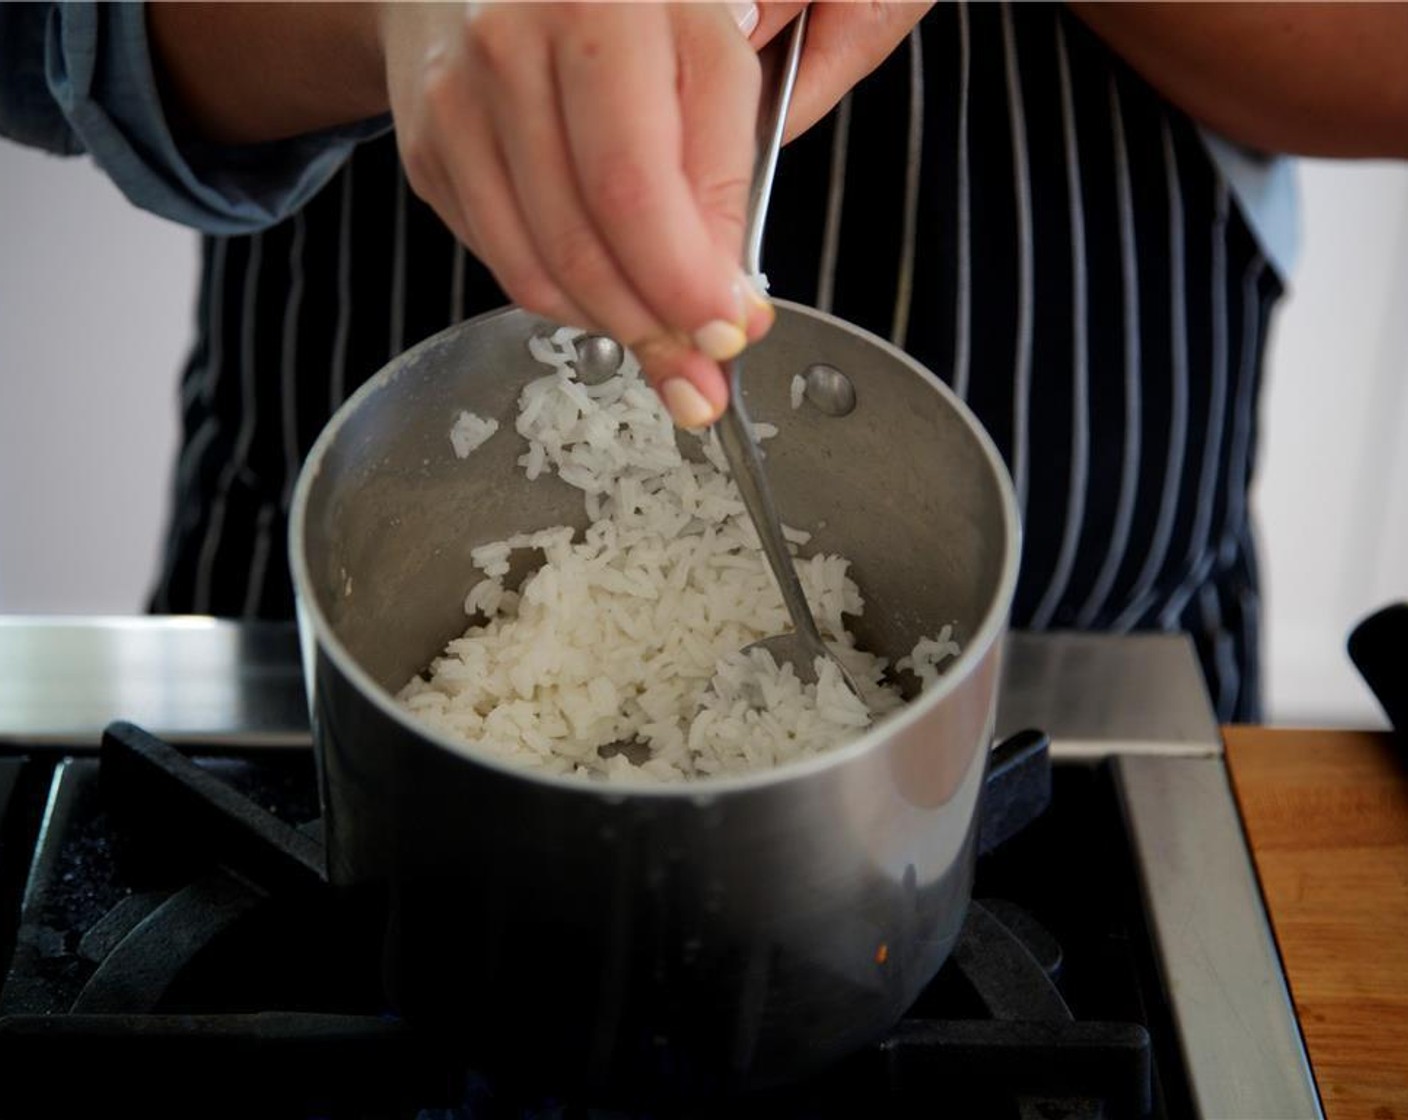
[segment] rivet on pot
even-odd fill
[[[610,337],[599,334],[587,334],[579,337],[574,344],[577,356],[576,371],[579,379],[583,384],[594,385],[605,381],[617,373],[623,363],[624,351],[620,343]]]
[[[848,415],[855,409],[857,401],[854,385],[847,376],[832,366],[818,363],[807,368],[803,375],[805,385],[804,398],[824,414],[836,417]]]

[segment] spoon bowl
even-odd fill
[[[796,632],[785,632],[760,639],[744,647],[743,654],[749,654],[755,650],[766,650],[777,665],[791,664],[798,679],[804,684],[815,684],[818,679],[816,660],[819,656],[827,658],[838,668],[842,679],[851,692],[860,697],[860,690],[853,677],[836,656],[823,642],[820,652],[802,635]]]

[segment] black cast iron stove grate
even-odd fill
[[[616,1116],[492,1082],[468,1072],[439,1041],[399,1020],[381,1001],[379,951],[384,912],[378,899],[337,893],[324,882],[311,759],[306,752],[227,751],[195,761],[130,725],[116,724],[104,736],[100,760],[70,756],[56,765],[28,867],[6,984],[0,995],[0,1115],[60,1115],[86,1105],[133,1104],[145,1114],[387,1117]],[[1060,944],[1024,907],[1010,901],[975,901],[951,961],[889,1038],[806,1084],[740,1101],[715,1102],[683,1115],[797,1117],[940,1115],[1052,1119],[1145,1117],[1155,1111],[1150,1036],[1142,1023],[1076,1017],[1057,983],[1064,965]],[[1044,737],[1031,732],[999,747],[984,804],[982,847],[991,852],[1040,816],[1051,797],[1052,770]],[[9,807],[0,836],[0,884],[19,881],[13,870],[25,813],[14,805],[24,763],[0,758],[0,812]]]

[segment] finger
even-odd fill
[[[745,309],[738,258],[716,246],[684,169],[684,141],[678,89],[680,73],[669,9],[652,5],[603,6],[556,41],[559,100],[582,200],[609,250],[660,323],[689,334],[701,351],[717,360],[732,358],[746,346]],[[742,36],[735,34],[720,40],[714,64],[744,82],[757,63]],[[731,140],[740,150],[751,152],[751,130]]]
[[[531,263],[524,265],[521,252],[502,222],[490,228],[490,237],[481,237],[475,233],[476,223],[471,215],[474,203],[465,199],[469,192],[461,191],[437,153],[421,158],[418,173],[407,167],[408,180],[416,194],[432,208],[459,241],[492,272],[510,300],[535,313],[559,323],[591,329],[597,329],[588,316],[572,305],[540,270],[534,270]],[[485,167],[485,160],[476,159],[476,166]]]
[[[425,104],[434,138],[433,155],[427,166],[439,184],[437,195],[449,194],[453,220],[437,205],[437,210],[466,245],[470,246],[490,270],[511,299],[528,310],[558,322],[597,330],[597,321],[571,299],[551,277],[529,235],[486,109],[461,71],[452,69],[427,81]]]
[[[411,148],[403,146],[400,151],[401,162],[412,191],[432,208],[459,241],[467,245],[471,245],[471,237],[456,189],[438,153],[432,149]]]
[[[555,321],[614,334],[619,333],[601,325],[564,295],[542,266],[523,223],[501,157],[485,158],[487,148],[474,144],[471,128],[463,132],[477,156],[473,165],[477,170],[458,190],[466,217],[459,220],[465,231],[461,238],[491,270],[512,299],[526,308]],[[727,402],[727,386],[714,362],[701,354],[684,337],[660,334],[634,342],[633,350],[648,381],[661,395],[676,422],[690,428],[706,427],[722,412]],[[474,215],[486,215],[488,220],[477,220]]]
[[[784,141],[795,139],[828,113],[855,84],[875,69],[898,45],[925,14],[933,3],[855,3],[843,2],[819,2],[811,5],[805,43]]]
[[[473,166],[477,169],[472,176],[455,175],[455,188],[465,215],[465,242],[492,273],[509,298],[527,310],[558,323],[595,331],[602,329],[595,318],[571,299],[553,280],[537,254],[513,196],[501,156],[495,148],[492,157],[486,158],[482,149]],[[471,166],[457,160],[456,167]]]
[[[495,106],[489,117],[503,151],[509,193],[516,197],[524,228],[544,266],[565,292],[610,333],[628,343],[678,424],[697,428],[712,422],[727,404],[727,387],[717,363],[698,352],[684,335],[667,330],[636,297],[605,247],[598,243],[592,223],[582,207],[556,107],[555,91],[545,61],[526,56],[543,41],[530,35],[514,36],[521,22],[484,18],[495,13],[488,10],[471,25],[475,68],[494,88],[482,90],[483,100]]]
[[[539,260],[520,213],[501,155],[492,139],[487,114],[466,110],[456,119],[461,127],[449,135],[451,148],[461,148],[452,155],[452,166],[474,167],[473,174],[461,176],[458,183],[449,171],[442,172],[442,181],[455,184],[449,191],[454,219],[447,223],[491,270],[513,300],[548,319],[615,334],[578,307],[554,284]],[[678,424],[693,428],[708,426],[727,405],[727,387],[715,363],[698,352],[684,337],[661,334],[635,342],[633,349],[648,380],[660,393]]]
[[[675,10],[680,73],[679,81],[684,171],[712,242],[730,260],[742,260],[748,199],[753,168],[760,71],[755,63],[741,75],[735,66],[719,65],[726,41],[737,39],[738,31],[727,14],[713,5],[686,5]],[[751,343],[767,332],[775,316],[770,303],[749,284],[743,289],[747,314],[745,331]]]
[[[509,192],[514,198],[536,256],[557,288],[605,329],[629,345],[669,332],[638,296],[601,239],[579,195],[552,74],[550,50],[543,38],[501,41],[486,34],[472,40],[482,57],[474,61],[478,72],[485,75],[483,98],[489,106],[490,123],[504,160]],[[541,52],[541,57],[528,57],[519,52]],[[472,166],[466,169],[466,178],[477,174]],[[470,29],[478,30],[482,20],[476,19]]]
[[[728,401],[728,384],[717,362],[700,352],[685,335],[671,334],[646,339],[631,346],[646,378],[661,397],[672,417],[679,426],[694,429],[708,427],[723,413]]]

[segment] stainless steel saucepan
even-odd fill
[[[951,622],[964,652],[938,685],[846,747],[771,772],[670,786],[600,784],[527,773],[417,725],[390,696],[467,626],[461,605],[477,576],[470,549],[520,531],[585,521],[580,493],[550,476],[529,484],[515,462],[525,447],[513,428],[519,391],[544,370],[528,354],[527,339],[551,328],[521,310],[498,311],[452,328],[401,355],[344,405],[317,441],[299,481],[292,510],[291,556],[320,771],[330,875],[334,883],[388,892],[391,910],[386,957],[389,992],[401,1013],[461,1038],[467,1061],[533,1076],[537,1083],[640,1098],[739,1089],[798,1077],[876,1038],[899,1017],[948,956],[964,918],[973,870],[976,806],[991,742],[1001,646],[1018,568],[1019,526],[1010,480],[991,442],[967,409],[930,373],[887,343],[824,313],[781,302],[776,328],[750,352],[745,389],[753,418],[779,425],[766,464],[784,520],[815,533],[811,549],[844,553],[868,603],[859,640],[892,660]],[[455,456],[447,433],[463,409],[498,419],[500,431],[463,461]],[[819,388],[854,387],[853,411],[789,406],[789,386],[797,373]]]

